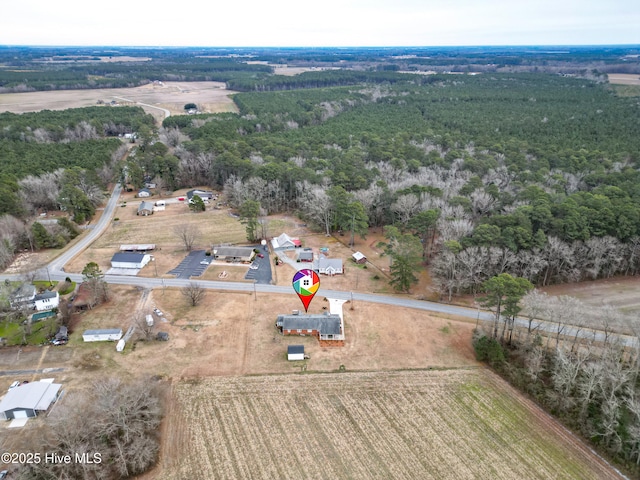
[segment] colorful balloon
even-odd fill
[[[294,275],[292,284],[295,291],[305,307],[305,312],[307,312],[309,305],[319,288],[320,284],[320,279],[316,272],[310,269],[301,269]]]

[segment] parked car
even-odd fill
[[[19,381],[13,381],[8,390],[10,390],[19,386],[21,382]]]
[[[185,197],[178,197],[178,201],[184,201],[185,199]]]
[[[257,255],[259,258],[264,258],[264,254],[260,253]]]
[[[163,314],[163,312],[157,308],[154,308],[153,312],[158,316],[161,317]]]
[[[8,470],[2,470],[4,471],[0,471],[0,480],[4,479],[8,474]]]

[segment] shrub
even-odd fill
[[[496,339],[487,337],[486,335],[482,335],[481,337],[474,337],[473,344],[477,360],[487,362],[494,367],[498,366],[505,361],[505,356],[503,348]]]

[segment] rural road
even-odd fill
[[[156,109],[160,110],[164,112],[166,118],[170,117],[171,114],[169,110],[153,105],[144,103],[130,99],[128,99],[124,97],[115,96],[112,98],[114,98],[139,105],[154,109]]]
[[[328,297],[337,299],[367,302],[439,313],[480,320],[491,321],[494,317],[492,313],[459,306],[393,296],[321,289],[316,293],[320,297]],[[98,222],[77,242],[48,265],[48,272],[51,279],[61,281],[68,277],[77,282],[82,282],[82,274],[65,273],[64,266],[102,234],[111,221],[122,187],[117,183]],[[204,281],[197,281],[202,287],[215,290],[267,294],[282,294],[295,295],[292,287],[238,282]],[[189,284],[193,280],[185,279],[148,278],[132,276],[105,275],[105,282],[112,284],[140,286],[146,288],[174,287],[181,288]],[[606,332],[574,327],[567,325],[561,334],[568,337],[591,338],[596,341],[604,341]],[[633,337],[625,335],[613,335],[609,332],[610,336],[617,337],[623,345],[630,347],[638,347],[637,340]],[[536,320],[539,329],[552,333],[557,332],[555,323]],[[519,317],[516,321],[516,325],[527,328],[528,319]],[[5,279],[16,280],[20,275],[0,275],[0,282]]]

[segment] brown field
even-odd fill
[[[437,371],[367,372],[298,375],[274,375],[251,377],[227,377],[180,383],[174,386],[172,410],[166,432],[167,436],[161,459],[162,473],[147,478],[233,479],[242,478],[286,479],[290,478],[433,479],[483,478],[502,479],[566,478],[601,479],[620,477],[565,430],[494,375],[482,368]]]
[[[230,112],[238,111],[229,95],[236,92],[227,90],[223,82],[166,82],[162,84],[150,84],[133,88],[66,90],[56,91],[0,94],[0,112],[22,113],[39,111],[44,109],[55,110],[93,106],[97,105],[99,101],[107,103],[114,101],[121,105],[134,105],[139,102],[146,112],[156,116],[160,122],[165,116],[163,109],[169,110],[172,115],[184,114],[184,105],[188,103],[196,103],[202,111],[207,113]]]
[[[611,74],[607,74],[608,78],[610,84],[627,85],[640,85],[640,74],[615,74],[609,73]]]

